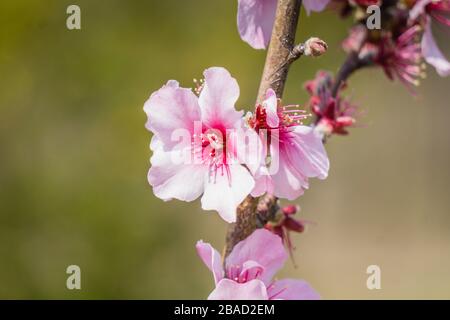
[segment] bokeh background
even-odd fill
[[[150,135],[144,128],[146,117],[141,107],[149,95],[169,79],[177,79],[185,86],[192,86],[192,78],[199,78],[206,67],[225,66],[238,81],[241,89],[238,108],[250,110],[255,99],[265,57],[265,51],[255,51],[240,40],[236,27],[237,1],[192,0],[188,1],[62,0],[0,1],[0,298],[47,298],[204,299],[213,288],[212,276],[196,256],[194,245],[201,238],[221,249],[227,225],[215,213],[202,211],[199,203],[163,202],[154,196],[146,180],[150,154]],[[390,83],[379,69],[362,71],[351,78],[348,93],[366,114],[348,137],[333,137],[326,146],[331,160],[331,171],[327,181],[313,181],[311,188],[296,202],[302,206],[301,216],[318,223],[304,234],[294,235],[296,267],[289,261],[279,275],[307,279],[326,299],[450,298],[450,104],[450,79],[440,79],[431,68],[414,98],[400,83]],[[352,21],[343,21],[332,12],[307,16],[302,13],[297,40],[317,35],[329,43],[329,52],[321,58],[300,59],[291,69],[284,98],[287,103],[304,103],[308,98],[301,85],[320,69],[337,70],[344,57],[339,45]],[[66,27],[66,7],[74,2],[81,7],[82,31],[69,31]],[[66,289],[66,266],[78,264],[82,271],[82,291]],[[382,273],[382,290],[366,289],[366,267],[372,264],[380,265]],[[450,56],[448,33],[439,32],[443,50]]]

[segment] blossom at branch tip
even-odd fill
[[[235,111],[235,103],[239,95],[239,87],[236,81],[225,68],[213,67],[204,72],[205,79],[198,97],[189,89],[180,87],[177,81],[172,80],[151,95],[143,107],[148,117],[146,128],[154,133],[150,146],[153,153],[151,160],[151,167],[148,173],[148,180],[156,196],[166,201],[173,199],[192,201],[201,196],[201,202],[203,210],[216,210],[225,221],[233,223],[236,219],[236,208],[254,188],[254,179],[243,162],[236,161],[238,145],[242,135],[255,135],[254,141],[259,141],[256,133],[243,127],[242,112]],[[229,134],[229,130],[238,137],[233,140]],[[187,138],[180,142],[179,135]]]
[[[274,275],[284,264],[287,258],[287,254],[284,248],[280,237],[264,229],[257,229],[250,236],[236,245],[225,261],[223,269],[220,254],[210,244],[200,241],[196,244],[197,253],[213,275],[216,287],[209,296],[209,300],[313,300],[320,299],[319,295],[306,281],[293,279],[273,280]]]
[[[425,77],[425,67],[422,59],[423,57],[420,42],[420,36],[422,31],[421,27],[417,25],[413,25],[401,33],[398,37],[394,38],[391,32],[386,32],[382,34],[377,44],[368,43],[361,49],[361,55],[368,54],[373,54],[375,63],[381,66],[389,79],[394,80],[395,77],[401,82],[414,94],[414,87],[419,85],[421,79]]]
[[[348,134],[347,128],[352,126],[356,123],[357,108],[346,99],[342,97],[340,93],[346,87],[344,86],[340,87],[335,97],[332,94],[332,89],[334,85],[334,80],[331,73],[324,71],[319,71],[316,75],[315,79],[305,82],[305,88],[310,95],[309,106],[316,117],[315,126],[315,130],[322,135],[326,137],[335,134],[345,135]]]
[[[309,186],[309,178],[326,179],[329,169],[329,160],[321,138],[311,127],[302,124],[302,120],[309,116],[295,105],[283,106],[272,89],[268,89],[263,103],[257,106],[254,114],[250,114],[247,119],[249,126],[257,132],[262,139],[263,149],[262,164],[254,174],[256,183],[251,195],[257,197],[266,192],[277,197],[293,200],[300,196]]]
[[[426,62],[434,67],[439,75],[443,77],[450,75],[450,63],[439,48],[433,35],[431,26],[433,21],[450,28],[450,0],[416,0],[411,10],[409,16],[411,21],[418,22],[423,26],[424,30],[421,43],[422,54]]]
[[[237,22],[240,35],[242,39],[255,49],[266,49],[269,43],[275,18],[275,14],[277,5],[277,0],[238,0],[238,7]],[[325,8],[330,0],[303,0],[303,5],[309,15],[311,11],[321,12]]]

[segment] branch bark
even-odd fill
[[[290,65],[295,60],[292,55],[295,45],[295,37],[302,0],[278,0],[273,29],[257,98],[257,103],[263,102],[267,89],[272,88],[278,97],[282,97],[284,87]],[[278,202],[276,197],[266,195],[262,198],[260,204],[258,198],[254,198],[249,195],[237,208],[237,221],[229,227],[226,238],[226,244],[224,250],[224,258],[228,255],[236,244],[240,241],[246,238],[258,227],[263,226],[268,214],[272,212]]]
[[[288,62],[292,51],[295,45],[295,37],[302,0],[279,0],[278,2],[275,20],[272,32],[271,39],[260,84],[257,102],[261,102],[264,98],[267,89],[271,88],[276,92],[277,97],[281,98],[286,80],[290,64]]]
[[[369,66],[373,64],[373,62],[370,58],[364,59],[359,58],[358,52],[352,52],[348,54],[348,55],[345,61],[341,67],[337,75],[336,74],[334,85],[332,89],[332,97],[336,97],[338,93],[340,88],[354,72],[362,68]]]
[[[364,67],[368,66],[372,64],[372,60],[370,56],[368,56],[362,59],[360,57],[360,52],[365,43],[367,39],[367,30],[365,29],[361,36],[355,39],[356,43],[353,45],[355,46],[353,51],[349,52],[346,59],[340,68],[338,73],[335,78],[334,85],[332,89],[332,96],[336,97],[341,87],[351,75],[357,70]]]

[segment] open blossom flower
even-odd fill
[[[277,4],[277,0],[238,0],[238,27],[241,38],[255,49],[265,49],[269,43],[274,22]],[[303,0],[303,5],[308,13],[308,14],[312,11],[318,12],[323,10],[330,0]]]
[[[305,88],[311,96],[309,103],[312,111],[316,116],[315,130],[327,137],[332,134],[339,134],[343,135],[348,134],[347,128],[354,125],[356,118],[357,108],[348,101],[340,96],[340,92],[344,87],[340,87],[336,97],[332,97],[332,89],[334,82],[332,75],[330,73],[323,71],[319,71],[314,80],[310,80],[305,84]]]
[[[309,221],[294,218],[294,215],[300,210],[299,206],[291,205],[287,205],[277,212],[274,219],[266,223],[264,227],[268,230],[277,235],[281,237],[282,240],[288,249],[292,258],[292,253],[295,248],[294,247],[291,240],[290,233],[291,232],[301,233],[304,232],[306,225],[310,223]]]
[[[417,0],[410,12],[410,18],[412,21],[421,20],[424,26],[424,31],[421,43],[422,53],[425,61],[434,67],[440,76],[446,76],[450,75],[450,63],[439,49],[434,38],[431,27],[431,22],[435,21],[445,26],[450,27],[450,0]]]
[[[266,99],[262,104],[257,106],[255,113],[248,118],[249,126],[261,135],[267,134],[264,145],[268,146],[262,159],[270,159],[270,164],[263,164],[254,175],[256,182],[252,195],[259,196],[266,192],[280,198],[293,200],[303,194],[304,190],[309,187],[308,179],[315,177],[322,179],[327,178],[329,167],[329,160],[320,136],[315,133],[312,127],[302,125],[301,120],[307,117],[303,110],[299,110],[297,106],[283,106],[273,90],[269,89],[266,94]]]
[[[202,208],[206,210],[217,210],[223,219],[230,223],[236,220],[236,208],[252,190],[254,186],[254,180],[246,167],[233,160],[236,156],[237,148],[235,143],[231,143],[227,130],[233,129],[237,132],[241,132],[243,121],[241,112],[236,111],[234,105],[239,95],[239,88],[235,79],[223,68],[213,67],[204,72],[205,80],[199,98],[189,89],[179,87],[178,82],[172,80],[150,96],[144,107],[148,119],[146,126],[154,135],[150,146],[153,152],[151,159],[151,167],[148,173],[148,180],[156,196],[166,201],[174,198],[185,201],[191,201],[203,194],[201,200]],[[189,139],[183,143],[172,137],[180,132]]]
[[[342,47],[343,49],[346,53],[357,52],[360,50],[367,36],[368,30],[366,26],[362,24],[357,24],[350,28],[349,34],[344,40],[342,43]]]
[[[210,244],[199,241],[196,246],[197,251],[201,259],[213,274],[216,287],[209,296],[209,300],[273,300],[277,299],[288,300],[311,300],[320,298],[319,294],[303,280],[287,279],[273,281],[273,276],[285,263],[287,256],[280,237],[264,229],[258,229],[247,238],[236,245],[225,261],[225,266],[223,270],[220,254]]]

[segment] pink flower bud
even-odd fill
[[[312,37],[305,42],[305,46],[304,55],[306,56],[310,56],[317,57],[322,55],[327,51],[328,47],[325,41],[322,40],[316,37]]]

